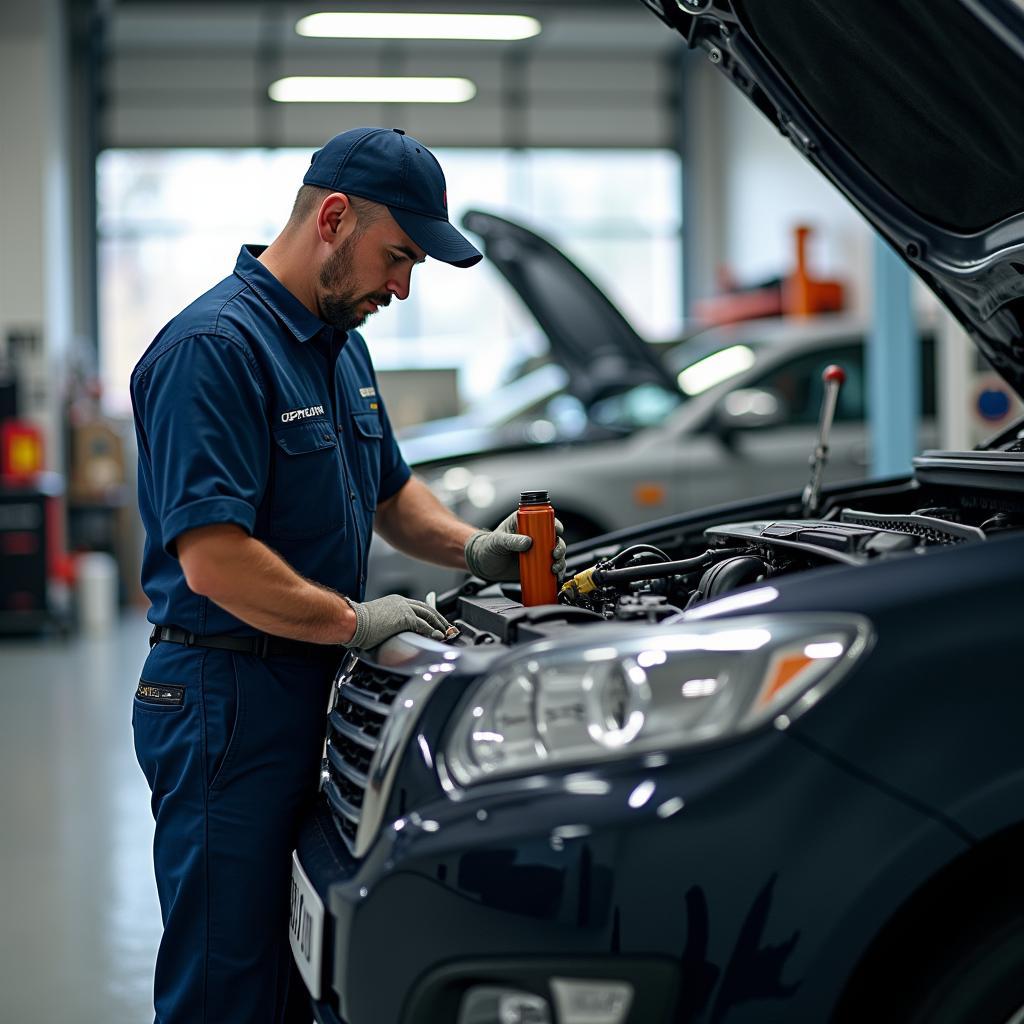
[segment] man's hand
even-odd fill
[[[362,603],[346,599],[356,614],[356,626],[354,634],[343,646],[369,650],[394,635],[407,630],[441,641],[451,624],[433,608],[423,602],[396,595],[387,596]]]
[[[493,531],[479,531],[470,536],[465,545],[465,557],[468,568],[475,575],[490,581],[516,581],[520,579],[518,555],[532,547],[533,539],[517,532],[518,512],[513,512]],[[566,545],[562,537],[564,530],[562,523],[555,518],[556,544],[552,552],[552,571],[556,578],[564,574]]]

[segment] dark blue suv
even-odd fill
[[[321,1022],[356,1024],[640,1024],[897,1021],[918,1024],[1018,1024],[1024,1020],[1024,698],[1019,641],[1024,585],[1024,434],[1019,423],[974,452],[925,452],[909,477],[787,495],[670,518],[575,546],[558,605],[524,608],[516,587],[468,583],[438,604],[462,634],[447,645],[406,634],[345,660],[333,691],[321,797],[299,838],[292,879],[292,945]],[[654,13],[710,58],[848,196],[968,329],[984,356],[1019,394],[1024,375],[1024,8],[1013,0],[644,0]]]

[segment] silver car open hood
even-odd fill
[[[479,236],[485,255],[519,295],[549,339],[552,358],[568,371],[567,390],[587,406],[602,398],[649,382],[675,392],[676,382],[647,343],[591,279],[555,246],[524,226],[491,213],[471,209],[462,219],[463,227]]]
[[[1024,398],[1024,2],[1020,0],[641,0],[718,66],[865,215],[962,323],[993,367]]]

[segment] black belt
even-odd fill
[[[160,642],[169,642],[186,646],[217,649],[253,655],[262,658],[280,656],[322,660],[332,659],[340,660],[344,648],[332,645],[323,645],[277,637],[262,633],[251,637],[225,635],[198,635],[174,626],[154,626],[150,639],[150,647]]]

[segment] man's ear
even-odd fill
[[[352,234],[356,225],[356,214],[347,196],[342,193],[332,193],[323,200],[317,214],[316,221],[317,232],[321,240],[332,247]]]

